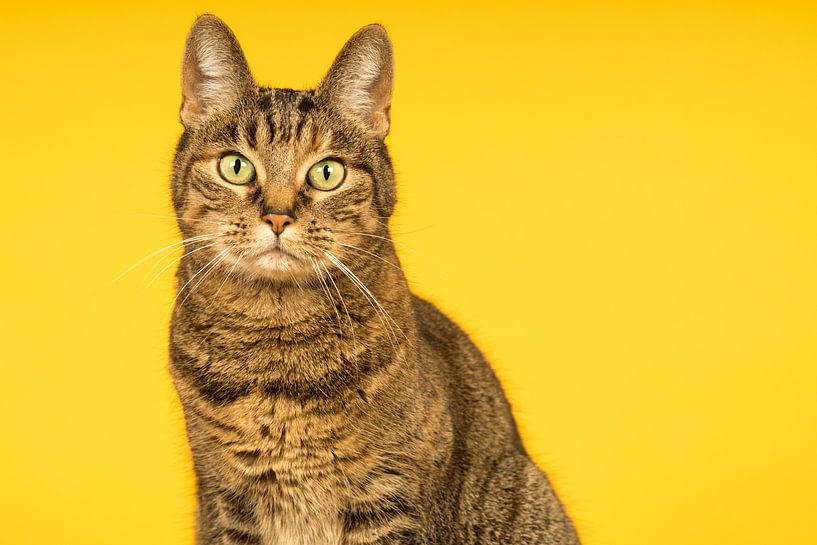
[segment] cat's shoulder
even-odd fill
[[[462,336],[467,338],[467,334],[449,317],[433,303],[413,293],[412,292],[411,297],[416,321],[419,332],[424,335],[430,335],[433,337],[441,337]]]
[[[469,336],[453,319],[448,316],[433,303],[419,296],[411,294],[417,330],[420,337],[433,347],[436,352],[449,356],[454,356],[458,359],[467,354],[471,358],[483,364],[484,359],[480,351]]]

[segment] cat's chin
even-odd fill
[[[262,269],[274,271],[289,271],[296,267],[301,268],[300,260],[288,253],[278,248],[273,248],[255,257],[254,260],[255,264]]]
[[[289,253],[277,248],[273,248],[258,255],[242,260],[242,265],[256,275],[259,276],[281,281],[291,281],[305,276],[311,269],[306,268],[303,261]]]

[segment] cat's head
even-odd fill
[[[220,19],[207,14],[196,20],[188,36],[183,55],[181,120],[185,130],[176,150],[172,185],[174,205],[191,259],[283,282],[314,276],[318,271],[335,265],[332,255],[343,263],[361,260],[389,234],[385,226],[396,202],[393,174],[384,139],[389,130],[393,71],[391,43],[380,25],[365,26],[349,39],[316,89],[301,91],[257,86],[235,36]]]

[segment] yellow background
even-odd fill
[[[183,38],[197,13],[219,13],[237,33],[259,82],[298,88],[316,84],[347,37],[364,23],[385,23],[395,44],[396,77],[391,144],[401,201],[393,224],[411,284],[456,318],[488,353],[509,393],[531,454],[549,471],[588,545],[761,544],[814,545],[817,537],[817,8],[777,2],[592,3],[461,5],[328,2],[151,2],[128,6],[21,2],[3,8],[0,58],[2,119],[0,412],[3,426],[0,454],[0,542],[11,544],[191,544],[194,489],[181,415],[166,369],[166,335],[173,267],[152,279],[173,258],[149,260],[113,283],[118,273],[153,250],[177,240],[167,196],[172,150],[178,136],[179,68]]]

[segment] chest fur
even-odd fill
[[[261,535],[261,542],[267,545],[335,545],[342,542],[341,512],[347,499],[348,484],[341,459],[349,456],[359,445],[354,428],[348,415],[333,412],[323,405],[309,404],[257,394],[249,396],[232,405],[215,408],[201,406],[191,407],[191,413],[204,416],[196,419],[199,434],[209,436],[207,460],[212,472],[219,481],[219,488],[227,491],[221,503],[240,502],[240,508],[249,513],[251,524]],[[233,505],[223,505],[221,509],[225,518]]]

